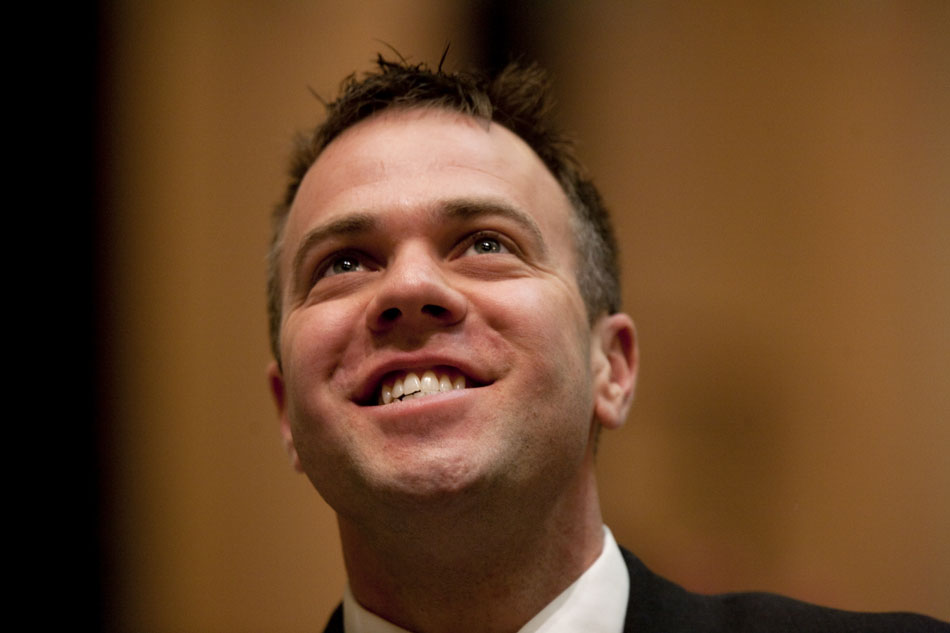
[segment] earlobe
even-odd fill
[[[293,437],[289,419],[287,412],[286,401],[285,385],[281,369],[276,361],[272,361],[267,370],[271,393],[278,411],[280,430],[284,447],[290,457],[293,468],[299,472],[303,472],[297,452],[293,441]]]
[[[632,319],[626,314],[618,313],[603,317],[594,327],[594,336],[592,353],[598,356],[598,362],[594,363],[595,397],[594,410],[595,418],[604,428],[615,429],[623,425],[633,401],[638,364],[638,354],[635,329]]]

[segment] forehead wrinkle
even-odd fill
[[[378,219],[368,213],[354,213],[334,220],[310,230],[301,241],[300,245],[294,255],[292,273],[296,284],[301,266],[309,251],[322,242],[337,237],[365,233],[374,229],[378,224]]]
[[[474,199],[458,199],[446,201],[442,204],[438,214],[447,219],[460,220],[470,220],[490,216],[499,216],[513,221],[528,231],[532,236],[542,255],[547,255],[547,246],[540,228],[530,215],[505,202],[488,199],[484,200]]]

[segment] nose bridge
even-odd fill
[[[410,240],[401,245],[387,265],[367,314],[368,324],[371,330],[381,332],[400,326],[418,330],[451,325],[460,321],[468,308],[464,295],[452,286],[444,273],[441,257],[430,245],[420,240]]]
[[[443,276],[438,261],[438,256],[429,245],[420,240],[408,240],[397,249],[386,271],[386,281],[398,286],[405,286],[405,290],[411,290],[413,286],[420,286],[420,290],[426,283],[438,283]]]

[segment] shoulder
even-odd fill
[[[629,551],[621,549],[630,574],[630,592],[625,631],[679,633],[715,633],[719,632],[740,633],[880,633],[900,631],[906,633],[950,633],[950,625],[928,617],[910,613],[858,613],[823,607],[768,593],[741,593],[706,595],[693,593],[653,573]]]

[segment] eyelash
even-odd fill
[[[324,278],[364,270],[375,270],[370,257],[358,251],[342,250],[333,253],[322,261],[314,270],[311,280],[311,286],[315,284]],[[518,252],[511,241],[495,231],[482,230],[468,236],[460,242],[456,250],[459,256],[463,255],[481,241],[489,240],[498,244],[500,250],[480,254],[512,254]],[[346,260],[354,261],[360,268],[350,271],[341,271],[330,274],[336,264]]]
[[[510,241],[500,234],[493,231],[482,230],[472,234],[462,241],[462,246],[464,246],[463,254],[480,242],[480,241],[489,240],[496,242],[502,250],[497,252],[483,253],[481,254],[498,254],[515,253],[516,250]]]
[[[364,254],[357,251],[344,250],[335,252],[326,258],[315,268],[311,281],[311,285],[315,284],[320,280],[329,276],[334,276],[354,271],[342,271],[331,274],[329,274],[337,263],[347,260],[355,261],[362,269],[372,268],[368,263],[372,260]]]

